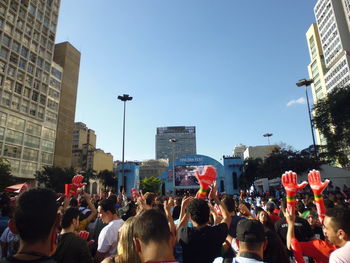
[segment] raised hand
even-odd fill
[[[204,169],[203,173],[200,174],[198,170],[195,171],[195,174],[198,181],[200,185],[200,189],[197,194],[196,197],[204,199],[207,197],[207,193],[211,190],[209,188],[212,183],[216,180],[217,174],[216,169],[212,166],[206,166]]]
[[[329,180],[325,180],[322,184],[320,173],[320,172],[316,170],[313,170],[309,172],[308,176],[308,180],[311,188],[314,194],[314,197],[316,205],[318,216],[321,223],[322,223],[325,216],[326,208],[325,209],[322,193],[329,183]]]
[[[304,188],[307,184],[305,181],[300,184],[297,183],[297,174],[292,171],[287,171],[289,172],[285,172],[282,176],[282,185],[284,186],[286,193],[287,205],[287,209],[291,209],[291,210],[294,214],[296,203],[296,201],[295,196],[297,192]]]
[[[309,172],[308,177],[308,181],[311,188],[315,196],[316,195],[321,195],[324,190],[328,185],[329,184],[329,180],[328,179],[326,180],[322,183],[321,179],[320,172],[316,170],[313,170]]]

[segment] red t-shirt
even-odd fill
[[[274,223],[281,219],[280,217],[275,214],[270,214],[269,216],[273,224],[276,224]]]
[[[330,244],[329,242],[318,239],[316,239],[306,242],[299,242],[302,249],[302,252],[304,256],[308,256],[314,259],[316,263],[328,263],[331,252],[332,252],[338,248],[334,245]]]

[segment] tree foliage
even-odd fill
[[[142,189],[143,193],[150,192],[156,193],[160,193],[161,181],[162,180],[156,177],[152,176],[151,177],[147,177],[140,181],[140,188]]]
[[[112,171],[104,170],[98,173],[97,178],[101,180],[102,184],[106,187],[111,187],[115,192],[117,189],[117,178],[115,174]]]
[[[65,189],[65,184],[68,184],[72,182],[72,179],[76,173],[74,169],[75,168],[64,168],[56,167],[44,166],[42,171],[37,171],[34,175],[39,184],[43,184],[48,188],[52,189],[56,192],[60,193],[64,193]]]
[[[248,159],[244,161],[243,172],[242,176],[240,178],[240,187],[244,188],[248,188],[252,185],[254,181],[260,178],[266,178],[271,179],[280,177],[285,171],[292,170],[297,173],[303,173],[313,169],[319,169],[322,163],[319,161],[314,159],[312,155],[308,153],[302,153],[295,151],[290,148],[278,148],[273,151],[268,157],[263,160],[261,159]]]
[[[15,181],[15,180],[11,173],[11,167],[9,162],[5,159],[0,157],[0,191],[1,191],[6,187],[12,185]]]
[[[349,157],[348,153],[350,146],[350,86],[335,89],[324,99],[319,101],[315,106],[315,111],[314,122],[316,127],[325,138],[327,142],[326,151],[322,156],[334,163],[338,162],[342,167],[349,166]]]

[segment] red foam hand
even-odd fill
[[[207,196],[208,191],[209,193],[209,188],[212,183],[216,180],[217,174],[216,169],[212,166],[205,166],[203,173],[200,174],[198,170],[195,171],[195,174],[198,181],[200,185],[200,188],[196,196],[199,198],[205,199]]]
[[[309,172],[308,177],[308,181],[313,192],[319,218],[320,222],[322,223],[325,216],[326,209],[324,205],[324,202],[322,194],[324,190],[328,185],[330,180],[326,180],[322,183],[321,179],[320,172],[316,170],[313,170]]]
[[[77,190],[75,186],[72,184],[65,184],[65,195],[67,196],[74,195],[76,194],[76,190]]]
[[[133,198],[137,198],[139,195],[135,188],[132,188],[131,190],[132,196]]]
[[[296,201],[295,196],[298,191],[304,188],[307,184],[307,182],[302,182],[301,184],[297,184],[297,174],[291,171],[287,171],[289,172],[285,172],[282,176],[282,184],[284,187],[286,192],[287,198],[287,209],[291,209],[291,211],[295,212]]]
[[[321,179],[320,172],[316,170],[313,170],[309,172],[308,177],[308,181],[311,188],[315,196],[316,195],[321,195],[326,187],[328,186],[329,182],[328,178],[327,180],[326,180],[322,183]]]
[[[81,238],[85,240],[87,240],[89,236],[89,232],[85,231],[80,231],[77,235]]]

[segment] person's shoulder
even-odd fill
[[[0,263],[57,263],[53,258],[49,257],[45,257],[41,259],[39,259],[27,261],[15,259],[15,258],[11,256],[12,257],[4,258],[0,261]]]

